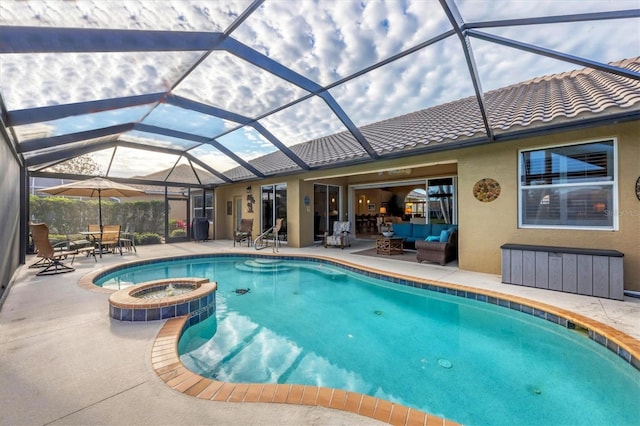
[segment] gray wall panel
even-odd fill
[[[511,250],[511,283],[513,284],[522,285],[523,281],[522,280],[522,275],[523,271],[522,266],[522,250]]]
[[[549,288],[549,257],[547,252],[535,252],[536,255],[535,260],[535,286],[539,288]]]
[[[601,256],[593,256],[593,295],[600,297],[609,297],[609,257]]]
[[[523,285],[534,287],[536,286],[536,257],[535,252],[531,251],[523,251],[522,260],[523,258]]]
[[[570,293],[577,293],[577,255],[575,254],[563,253],[562,256],[563,269],[562,276],[562,291]]]
[[[557,253],[549,253],[549,289],[560,291],[562,291],[563,268],[562,255]]]
[[[615,299],[619,300],[623,300],[624,296],[624,290],[623,257],[617,257],[615,258],[610,258],[609,261],[610,268],[609,269],[610,278],[609,279],[609,297]]]
[[[20,168],[7,142],[0,133],[0,207],[0,246],[3,253],[0,257],[0,297],[5,292],[12,277],[19,265],[20,257],[20,189],[21,185]]]
[[[503,249],[502,252],[501,264],[502,272],[502,283],[511,283],[511,266],[510,262],[511,256],[511,250]]]
[[[585,255],[577,255],[577,292],[580,294],[589,295],[593,295],[593,256]]]

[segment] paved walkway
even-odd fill
[[[160,257],[220,252],[255,253],[252,248],[233,246],[231,241],[213,241],[201,243],[183,243],[137,247],[139,252],[105,256],[96,263],[90,258],[75,259],[75,272],[53,276],[37,277],[33,268],[21,267],[0,310],[0,425],[90,424],[122,425],[127,424],[312,425],[337,425],[382,424],[373,419],[323,407],[256,403],[249,404],[209,401],[194,398],[171,389],[155,374],[151,361],[153,343],[164,322],[128,323],[111,320],[108,315],[108,294],[84,290],[76,284],[81,277],[102,268],[124,262]],[[306,254],[329,257],[375,269],[514,295],[575,312],[615,328],[640,341],[640,299],[627,298],[623,302],[502,284],[499,276],[461,271],[456,268],[369,257],[351,253],[365,249],[371,242],[359,241],[349,249],[313,247],[298,249],[282,247],[281,254]]]

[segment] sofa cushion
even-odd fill
[[[432,224],[432,228],[430,236],[431,235],[435,235],[439,236],[441,234],[442,230],[446,230],[450,228],[452,226],[448,224],[443,224],[437,223],[439,224]]]
[[[442,230],[440,234],[440,242],[444,242],[444,243],[448,242],[450,231],[448,230]]]
[[[440,240],[440,236],[428,236],[426,239],[426,241],[435,242],[439,242]]]
[[[431,224],[413,224],[413,228],[412,235],[415,239],[419,239],[423,240],[430,235],[432,235],[431,228]]]
[[[412,228],[413,224],[409,223],[400,223],[398,224],[393,224],[392,229],[393,227],[394,236],[399,237],[408,237],[412,235]]]

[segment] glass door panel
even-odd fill
[[[340,187],[336,186],[320,184],[314,184],[314,241],[321,241],[325,231],[331,233],[333,228],[333,223],[339,219],[341,210],[340,207]]]
[[[456,222],[454,200],[454,181],[452,177],[447,178],[429,179],[427,188],[428,200],[427,204],[429,223],[437,223],[452,224]]]
[[[166,229],[166,238],[167,242],[187,241],[190,232],[189,219],[189,203],[188,199],[167,198],[168,206],[168,210],[167,221],[165,225]]]

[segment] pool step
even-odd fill
[[[235,266],[236,269],[247,272],[283,272],[291,270],[291,266],[284,264],[282,260],[276,259],[250,259],[252,260],[247,260],[242,263],[236,263]]]
[[[343,278],[347,277],[347,274],[341,271],[327,268],[324,268],[320,266],[300,266],[299,268],[314,272],[324,276],[330,278],[330,279]]]
[[[330,268],[325,268],[320,264],[311,266],[291,264],[279,259],[273,259],[257,258],[244,261],[244,262],[235,264],[235,268],[241,271],[248,272],[286,272],[295,268],[319,274],[331,279],[343,278],[348,275],[344,272]]]

